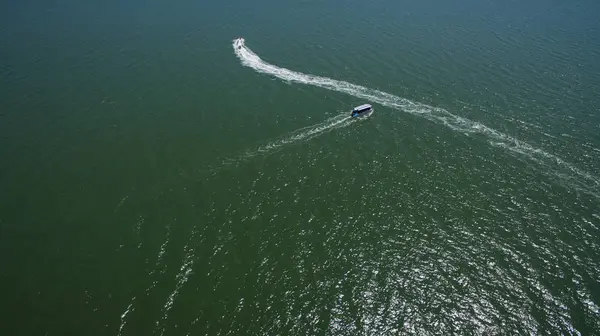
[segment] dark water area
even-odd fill
[[[7,332],[16,335],[257,335],[600,334],[600,37],[599,4],[593,1],[475,1],[275,2],[87,2],[34,0],[0,4],[0,185],[1,322]],[[363,103],[373,104],[376,112],[366,120],[349,120],[350,109]]]

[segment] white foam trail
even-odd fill
[[[213,167],[210,171],[215,172],[219,170],[224,166],[241,163],[259,155],[268,155],[280,149],[285,146],[302,141],[306,141],[327,133],[335,129],[346,127],[358,120],[350,117],[348,112],[344,112],[344,113],[337,115],[317,124],[301,128],[291,132],[277,139],[271,141],[265,145],[263,145],[254,150],[247,151],[236,157],[225,160],[217,167]]]
[[[283,146],[300,141],[310,139],[328,132],[334,129],[348,126],[351,122],[350,118],[346,112],[344,114],[333,117],[326,120],[324,122],[297,130],[285,136],[266,145],[260,147],[254,152],[247,153],[247,155],[253,156],[253,154],[271,152]]]
[[[233,50],[243,65],[251,68],[258,72],[267,74],[281,79],[288,82],[293,82],[315,86],[347,94],[392,108],[423,117],[431,121],[442,124],[454,130],[470,135],[481,135],[486,136],[491,144],[507,149],[510,153],[522,155],[547,167],[554,168],[544,173],[549,173],[564,183],[579,190],[586,192],[600,198],[600,180],[588,173],[579,169],[558,157],[477,122],[455,115],[442,108],[433,107],[377,90],[338,80],[297,72],[270,64],[264,61],[256,54],[246,46],[243,37],[233,40]]]
[[[128,314],[134,310],[133,308],[133,304],[135,301],[135,297],[133,297],[131,302],[128,306],[124,312],[121,316],[121,322],[117,336],[120,336],[126,324],[126,318]]]

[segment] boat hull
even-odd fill
[[[365,118],[370,116],[374,111],[375,110],[371,109],[369,110],[364,112],[358,113],[353,113],[351,114],[351,118]]]

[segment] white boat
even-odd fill
[[[353,109],[351,115],[351,117],[355,118],[360,117],[366,117],[372,114],[374,110],[370,104],[364,104],[359,106],[358,106]]]

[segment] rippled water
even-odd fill
[[[600,334],[600,159],[599,76],[600,36],[596,2],[446,2],[421,1],[258,3],[102,3],[33,1],[0,6],[5,29],[0,32],[0,44],[5,55],[0,61],[0,243],[2,253],[3,323],[12,334],[217,335],[413,335]],[[348,110],[361,103],[373,103],[376,112],[366,120],[351,120]]]

